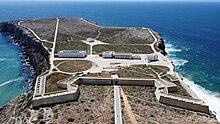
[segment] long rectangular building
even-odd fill
[[[86,51],[74,50],[63,50],[58,52],[58,57],[63,58],[83,58],[87,56],[87,55]]]

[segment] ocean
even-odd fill
[[[18,19],[45,18],[62,17],[82,17],[96,22],[101,25],[110,26],[149,27],[160,33],[165,40],[167,55],[174,63],[177,74],[183,78],[185,83],[190,86],[196,94],[208,104],[213,112],[217,114],[217,118],[220,120],[220,58],[219,52],[220,50],[220,3],[212,3],[204,2],[198,3],[188,2],[15,2],[0,2],[0,21],[4,21]],[[0,84],[0,105],[4,104],[21,93],[26,91],[29,87],[24,83],[30,76],[31,70],[21,63],[22,58],[20,55],[22,49],[11,43],[6,43],[12,39],[7,34],[0,34]]]

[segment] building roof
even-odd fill
[[[113,51],[105,51],[102,53],[113,53]]]
[[[114,53],[115,56],[132,56],[132,53],[119,52]]]
[[[57,52],[59,53],[85,53],[87,51],[74,50],[63,50],[61,51]]]

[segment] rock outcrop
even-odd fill
[[[160,52],[164,55],[166,55],[165,46],[164,40],[163,39],[161,35],[161,34],[158,33],[154,31],[152,31],[158,40],[155,44],[155,46],[154,46],[156,50]]]

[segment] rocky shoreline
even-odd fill
[[[26,60],[24,61],[29,64],[34,73],[31,75],[31,79],[29,81],[29,85],[33,85],[27,93],[24,93],[11,100],[11,101],[0,107],[0,123],[2,123],[7,122],[7,121],[10,117],[11,116],[16,116],[16,114],[19,114],[31,105],[31,101],[33,92],[34,83],[36,79],[36,77],[48,69],[49,69],[50,65],[49,60],[49,54],[47,50],[38,41],[27,34],[25,29],[23,29],[12,23],[8,22],[4,22],[0,23],[0,32],[6,33],[12,36],[13,42],[17,44],[24,49],[22,49],[22,54]],[[18,106],[17,101],[21,106],[18,108],[15,107]],[[19,109],[18,111],[15,109]]]

